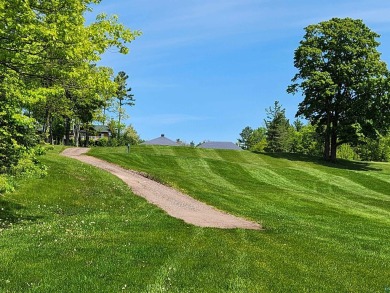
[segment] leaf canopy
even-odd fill
[[[389,72],[385,63],[380,58],[381,54],[377,51],[379,35],[368,28],[361,20],[334,18],[328,21],[306,27],[304,36],[294,55],[294,64],[298,71],[287,91],[291,93],[302,92],[304,99],[299,105],[296,116],[303,116],[311,121],[313,125],[323,128],[324,133],[329,136],[333,135],[333,142],[334,148],[345,142],[356,143],[361,136],[375,137],[380,133],[386,133],[389,129],[390,122],[389,85]]]

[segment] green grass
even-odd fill
[[[266,231],[226,230],[195,227],[168,216],[162,211],[131,193],[122,182],[109,174],[73,160],[57,156],[58,148],[44,157],[44,163],[49,166],[49,175],[43,179],[21,181],[17,192],[0,198],[0,291],[10,292],[255,292],[385,292],[390,286],[390,165],[342,161],[336,164],[325,164],[308,156],[255,154],[248,152],[206,150],[177,147],[155,147],[141,146],[132,148],[128,155],[125,148],[94,148],[91,154],[126,167],[149,173],[158,180],[180,189],[194,197],[231,213],[262,223]]]

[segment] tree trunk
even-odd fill
[[[79,147],[80,131],[80,124],[77,122],[75,122],[74,129],[74,138],[75,146],[78,147]]]
[[[120,130],[121,124],[120,126],[121,120],[121,116],[122,112],[121,114],[122,108],[122,101],[119,101],[118,122],[118,131],[117,138],[119,141],[120,135]]]
[[[337,135],[335,131],[332,132],[331,141],[331,152],[330,161],[334,162],[336,161],[337,153]]]
[[[332,125],[331,140],[331,153],[330,160],[333,162],[335,162],[337,157],[337,137],[338,119],[338,113],[335,113],[334,118]]]
[[[53,141],[54,143],[53,130],[53,117],[50,117],[49,122],[49,142],[52,146],[54,144]]]
[[[330,137],[328,133],[325,134],[325,138],[324,155],[324,159],[328,161],[330,158]]]
[[[88,128],[89,130],[89,126],[90,125],[86,124],[86,130],[85,128],[86,134],[84,146],[87,147],[89,146],[89,133]]]
[[[329,159],[330,161],[330,157],[331,139],[331,120],[330,113],[328,110],[327,117],[327,123],[325,131],[325,138],[324,155],[324,159],[328,161]]]
[[[65,140],[64,144],[67,145],[69,145],[70,137],[70,119],[71,118],[67,117],[65,119]]]
[[[46,108],[45,113],[45,117],[44,121],[45,121],[42,128],[42,133],[44,137],[44,141],[47,142],[48,142],[47,131],[49,127],[49,123],[50,115],[48,108]]]
[[[103,122],[102,120],[103,127],[106,123],[106,106],[103,106]]]

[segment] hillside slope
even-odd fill
[[[322,277],[332,279],[335,273],[341,284],[353,284],[361,286],[366,282],[382,279],[384,288],[390,281],[390,164],[341,161],[335,164],[328,164],[314,157],[287,154],[276,155],[220,150],[206,150],[178,147],[158,147],[133,147],[129,155],[123,148],[111,150],[97,148],[92,150],[90,154],[132,169],[147,172],[157,179],[177,188],[200,200],[237,215],[249,218],[262,224],[269,231],[264,234],[272,235],[272,240],[279,244],[280,252],[285,253],[283,263],[303,274],[321,273]],[[381,285],[377,284],[377,289],[382,290]]]
[[[159,209],[131,193],[121,181],[108,173],[58,155],[59,148],[42,158],[49,169],[49,175],[41,179],[29,179],[19,182],[18,191],[0,198],[0,291],[7,292],[259,292],[385,292],[390,286],[390,165],[346,162],[328,166],[310,157],[255,154],[247,152],[204,150],[176,147],[144,147],[132,147],[130,155],[125,148],[98,148],[91,150],[92,154],[133,169],[148,172],[156,179],[182,190],[194,197],[231,213],[262,223],[266,229],[262,231],[226,230],[194,227],[171,217]]]

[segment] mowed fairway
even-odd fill
[[[159,147],[140,146],[132,148],[128,155],[125,148],[94,148],[90,154],[125,167],[149,173],[155,178],[217,208],[263,224],[264,231],[242,230],[227,230],[195,227],[170,217],[157,208],[131,193],[121,181],[108,173],[67,158],[61,157],[54,151],[45,156],[44,161],[49,167],[49,175],[43,179],[32,179],[21,182],[17,192],[0,198],[0,291],[11,292],[307,292],[387,292],[390,287],[390,165],[348,162],[326,165],[313,158],[294,155],[270,155],[233,151],[204,150],[181,147]]]

